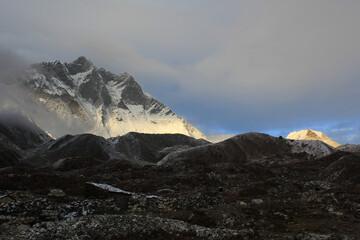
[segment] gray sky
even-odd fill
[[[56,59],[69,62],[81,55],[88,57],[97,65],[118,73],[126,71],[132,74],[145,90],[170,107],[206,134],[223,133],[241,133],[251,131],[265,132],[275,135],[286,135],[291,131],[309,128],[322,131],[340,143],[360,143],[360,113],[359,109],[360,91],[360,1],[303,0],[299,1],[286,0],[282,1],[246,1],[188,0],[178,1],[118,0],[114,1],[76,0],[51,1],[47,0],[0,0],[0,46],[15,52],[20,56],[31,61],[52,61]]]

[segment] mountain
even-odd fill
[[[153,164],[168,166],[181,162],[210,164],[221,163],[258,163],[267,164],[287,162],[298,158],[311,159],[317,158],[329,155],[335,152],[335,149],[320,141],[300,140],[291,140],[274,137],[266,134],[256,133],[248,133],[235,136],[225,141],[213,144],[202,139],[195,139],[191,137],[179,134],[148,134],[132,132],[119,137],[105,139],[105,138],[91,134],[67,135],[57,139],[51,139],[29,150],[23,149],[23,155],[21,159],[21,166],[44,167],[52,167],[57,170],[68,171],[96,166],[108,162],[111,164],[115,161],[124,161],[141,165],[155,165]]]
[[[286,138],[288,139],[299,140],[319,140],[335,148],[336,148],[341,145],[328,137],[323,133],[319,131],[315,131],[309,128],[309,129],[291,132]]]
[[[142,165],[147,165],[155,163],[168,154],[176,150],[189,148],[210,143],[202,139],[195,139],[191,137],[179,134],[148,134],[131,132],[119,137],[106,139],[102,137],[91,134],[67,135],[57,139],[48,141],[32,151],[27,158],[22,159],[22,164],[37,167],[52,167],[62,170],[71,170],[95,166],[110,160],[123,160]]]
[[[143,92],[141,87],[130,74],[126,73],[119,74],[115,74],[102,68],[98,68],[90,61],[84,57],[80,57],[72,63],[62,63],[58,61],[53,62],[34,64],[31,69],[21,80],[25,89],[30,90],[32,96],[38,104],[43,104],[50,111],[56,113],[61,120],[65,121],[71,119],[84,128],[84,132],[92,133],[106,138],[119,136],[130,132],[153,133],[178,133],[197,138],[206,138],[202,133],[163,104],[148,94]],[[66,134],[61,132],[53,135],[60,136]]]
[[[342,145],[338,147],[337,146],[337,150],[348,152],[360,152],[360,145],[350,144],[345,144],[343,145]]]
[[[305,140],[299,141],[291,140],[274,137],[266,134],[253,132],[237,135],[224,141],[212,144],[203,145],[190,148],[177,150],[170,153],[157,163],[159,165],[171,165],[180,161],[198,161],[206,164],[219,162],[256,163],[280,163],[290,161],[300,156],[308,159],[326,156],[335,152],[333,148],[320,141],[309,141]]]
[[[51,139],[49,136],[33,123],[20,114],[8,113],[2,113],[0,116],[0,168],[5,167],[12,166],[18,164],[21,159],[27,156],[26,152],[34,148],[38,147]]]

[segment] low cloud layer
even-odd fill
[[[0,0],[0,44],[31,61],[51,61],[57,59],[72,61],[81,55],[87,56],[97,65],[118,73],[126,71],[134,75],[147,92],[153,95],[206,133],[236,133],[256,131],[284,134],[307,127],[323,131],[341,143],[360,143],[359,130],[360,114],[357,110],[360,99],[360,47],[360,31],[357,25],[360,21],[360,1],[286,1],[158,1],[152,2],[139,0],[135,1],[63,1],[59,2],[41,1],[20,1]],[[344,128],[337,127],[345,124],[349,125]]]
[[[55,137],[60,137],[66,134],[76,134],[86,132],[87,126],[83,125],[76,120],[70,117],[66,118],[60,118],[54,113],[48,111],[44,106],[33,101],[28,91],[23,89],[19,84],[19,79],[29,67],[29,63],[9,50],[0,48],[0,122],[5,122],[9,124],[15,124],[16,126],[23,125],[29,127],[24,119],[25,118],[39,127],[43,130],[49,132]]]

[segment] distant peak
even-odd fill
[[[84,56],[79,56],[77,60],[86,60],[88,59]]]
[[[83,56],[81,56],[77,58],[73,63],[74,64],[82,64],[80,65],[91,64],[92,66],[92,62],[90,60]]]
[[[307,134],[312,134],[312,133],[316,134],[315,131],[311,130],[313,129],[308,128],[306,131]]]
[[[340,144],[331,139],[323,133],[319,131],[317,131],[313,130],[309,128],[305,130],[296,131],[292,132],[286,137],[287,139],[302,140],[319,140],[335,148],[339,146]]]
[[[59,60],[55,60],[52,65],[55,66],[59,64],[62,65],[61,61]]]
[[[72,75],[76,74],[80,72],[84,72],[89,70],[94,67],[93,63],[90,60],[83,56],[81,56],[76,59],[76,60],[71,63],[65,63],[65,65],[68,69],[71,75]]]
[[[124,72],[120,74],[124,80],[125,81],[130,82],[135,81],[132,75],[127,72]]]

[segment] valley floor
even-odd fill
[[[64,172],[51,169],[28,169],[22,168],[2,169],[0,177],[0,189],[3,193],[0,200],[0,239],[359,239],[360,233],[360,158],[357,154],[338,152],[316,160],[300,160],[269,164],[222,162],[205,164],[200,161],[169,166],[138,166],[125,161],[111,161],[99,166]],[[89,182],[103,183],[134,193],[133,195],[110,193],[104,190],[89,187]],[[345,162],[338,161],[345,158]]]

